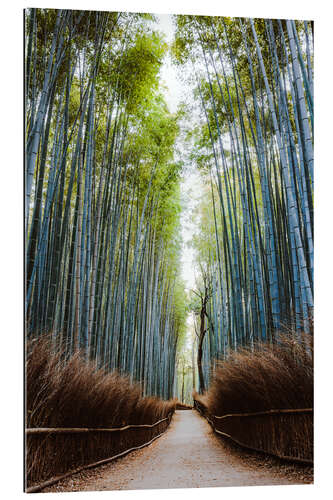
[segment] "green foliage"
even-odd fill
[[[138,106],[145,105],[150,92],[158,87],[158,74],[166,48],[166,44],[162,42],[162,37],[156,32],[149,34],[144,34],[138,33],[133,42],[129,44],[124,53],[120,53],[113,61],[113,69],[110,76],[110,84],[117,85],[119,94],[126,102],[126,107],[129,114],[135,113]]]

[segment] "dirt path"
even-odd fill
[[[275,460],[249,454],[236,449],[216,436],[207,422],[194,411],[177,411],[167,432],[151,445],[114,462],[84,473],[78,474],[44,491],[87,491],[167,488],[208,487],[291,484],[312,482],[311,472],[306,473],[302,467],[284,466]]]

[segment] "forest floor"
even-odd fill
[[[133,452],[125,457],[99,467],[76,474],[42,491],[46,492],[119,490],[211,487],[236,486],[304,484],[313,483],[313,467],[287,463],[259,453],[245,451],[214,434],[208,423],[193,410],[180,410],[175,413],[169,428],[163,436],[147,447]]]

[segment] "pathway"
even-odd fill
[[[151,445],[141,450],[136,451],[123,458],[90,471],[78,474],[44,491],[86,491],[148,489],[161,488],[184,488],[292,484],[311,482],[311,476],[302,474],[302,469],[295,473],[290,470],[290,465],[285,469],[270,459],[266,460],[240,452],[214,434],[208,423],[194,411],[185,410],[176,412],[166,433]]]

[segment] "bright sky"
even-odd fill
[[[180,83],[177,78],[177,69],[172,65],[170,56],[168,53],[161,68],[161,76],[168,88],[165,92],[165,97],[168,105],[171,112],[175,112],[180,101],[182,97],[182,89]],[[173,25],[172,19],[172,15],[168,14],[162,15],[156,15],[158,22],[158,30],[164,33],[166,41],[169,45],[172,42],[174,34],[175,29]]]
[[[184,209],[181,218],[181,230],[183,242],[182,255],[182,278],[184,279],[187,292],[195,287],[195,278],[194,251],[188,245],[196,228],[192,218],[193,211],[200,195],[200,176],[193,165],[186,165],[181,187],[184,205]],[[167,54],[161,69],[161,78],[166,87],[164,93],[166,101],[171,112],[176,112],[179,103],[185,98],[184,91],[184,83],[180,82],[178,73],[179,69],[172,64],[170,54]],[[158,30],[164,33],[167,44],[172,43],[175,29],[172,19],[172,15],[156,15],[158,22]],[[190,348],[192,342],[193,322],[193,317],[191,313],[187,318],[188,333],[187,338],[187,348]]]
[[[189,248],[187,244],[190,240],[195,230],[195,226],[191,219],[191,215],[197,201],[200,190],[200,181],[199,176],[195,169],[192,165],[186,165],[183,179],[181,187],[184,201],[184,210],[181,219],[181,230],[183,239],[182,262],[182,276],[186,284],[186,288],[189,290],[193,288],[195,282],[193,249]],[[179,104],[184,97],[184,84],[179,80],[178,69],[172,64],[170,55],[168,53],[161,68],[161,77],[167,88],[165,90],[165,98],[171,112],[175,112]],[[172,42],[175,30],[172,19],[172,15],[157,15],[159,31],[163,32],[168,44]]]

